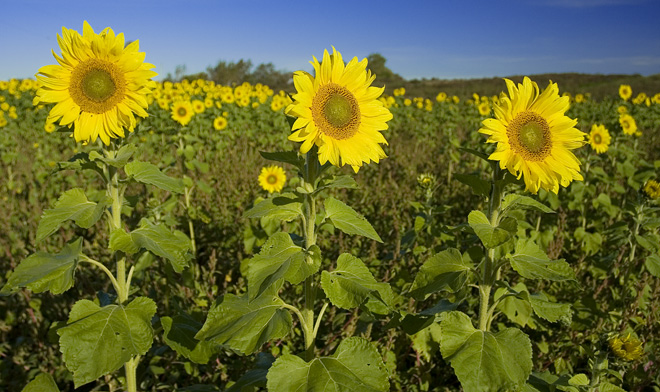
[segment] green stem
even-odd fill
[[[119,284],[118,282],[112,273],[106,266],[99,262],[90,258],[85,255],[81,254],[80,257],[80,261],[88,262],[89,263],[94,265],[98,267],[104,271],[111,281],[115,289],[119,294],[120,288]]]
[[[492,313],[489,310],[490,297],[493,285],[499,274],[499,269],[495,265],[495,249],[489,249],[487,257],[482,266],[482,270],[481,281],[479,285],[480,311],[479,309],[479,330],[488,331],[490,327]],[[499,167],[495,167],[491,187],[491,193],[489,203],[488,217],[490,224],[494,227],[498,226],[502,194],[501,186],[498,182],[501,176],[501,171]]]
[[[314,303],[316,298],[316,294],[314,284],[314,277],[313,275],[306,278],[304,284],[304,306],[302,312],[303,318],[302,322],[306,324],[303,330],[305,333],[305,360],[308,361],[312,360],[314,355],[314,343],[315,339],[314,328]],[[304,231],[305,249],[308,250],[316,243],[315,223],[316,219],[316,201],[315,196],[311,193],[305,194],[304,211],[304,220],[305,224]],[[314,149],[306,154],[306,159],[305,172],[303,182],[303,187],[308,187],[307,184],[313,188],[315,187],[317,172],[316,168],[318,163]],[[306,262],[310,264],[314,262],[309,254],[306,258]]]
[[[189,233],[191,241],[191,247],[193,255],[196,257],[196,244],[194,230],[194,225],[192,219],[188,216]],[[190,209],[191,203],[190,201],[192,190],[193,189],[186,186],[184,186],[184,195],[186,210],[186,215]],[[185,146],[180,133],[179,135],[179,146],[185,160]],[[186,166],[182,162],[182,172],[185,177],[186,171]]]
[[[137,379],[136,375],[139,358],[139,354],[138,356],[134,357],[128,361],[124,365],[126,376],[126,388],[127,392],[137,392]]]

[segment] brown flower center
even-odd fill
[[[546,120],[540,115],[531,111],[520,112],[507,126],[507,134],[512,150],[516,153],[522,156],[525,161],[541,161],[547,157],[551,152],[552,144],[549,126]]]
[[[334,83],[329,83],[320,87],[313,99],[311,109],[312,115],[314,122],[322,133],[337,140],[342,140],[350,138],[356,134],[360,125],[361,117],[359,104],[353,93],[346,88]]]

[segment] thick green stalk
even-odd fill
[[[137,379],[136,375],[139,358],[141,356],[136,356],[125,363],[124,368],[125,366],[126,380],[126,390],[129,392],[137,392]]]
[[[314,284],[314,277],[311,276],[305,279],[304,286],[304,306],[302,310],[305,325],[303,328],[305,335],[305,357],[306,361],[312,360],[314,355],[314,342],[315,338],[314,329],[314,305],[316,294]],[[315,195],[308,193],[305,197],[304,207],[305,223],[304,231],[305,249],[308,250],[316,243],[315,223],[316,219],[316,202]],[[303,187],[312,188],[315,186],[316,178],[316,156],[310,156],[311,152],[306,155],[306,171],[303,182]],[[311,256],[308,255],[305,262],[312,263]]]
[[[194,225],[192,219],[188,216],[189,233],[191,241],[191,248],[194,256],[196,257],[196,244],[194,232]],[[184,195],[186,210],[187,215],[190,208],[191,204],[190,200],[192,191],[192,188],[188,188],[187,186],[184,186]],[[185,146],[182,138],[179,133],[179,147],[183,154],[185,154]],[[185,176],[186,168],[185,163],[182,163],[182,171]]]
[[[495,267],[495,249],[488,249],[488,255],[483,264],[482,269],[481,281],[479,285],[480,308],[479,313],[479,329],[485,331],[490,330],[490,318],[489,305],[492,288],[498,272],[494,271]],[[500,175],[500,169],[495,167],[491,189],[488,217],[491,225],[495,227],[498,225],[502,195],[502,191],[498,182]]]

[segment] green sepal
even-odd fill
[[[274,161],[291,164],[297,167],[299,170],[303,170],[305,163],[304,157],[299,155],[297,151],[287,151],[269,152],[259,151],[260,155],[264,158],[269,160]]]
[[[177,193],[184,193],[184,186],[182,180],[170,177],[165,174],[156,166],[148,162],[137,161],[133,161],[125,165],[124,169],[127,176],[141,183],[153,185],[166,191]]]
[[[183,313],[177,315],[172,318],[168,317],[163,317],[160,319],[163,330],[163,339],[168,346],[173,349],[179,354],[192,361],[199,364],[207,364],[211,357],[218,352],[217,346],[211,342],[198,340],[194,337],[202,327],[202,323],[191,316]]]
[[[524,384],[531,372],[532,366],[532,352],[531,343],[527,335],[515,328],[508,328],[495,333],[474,328],[468,315],[458,311],[453,311],[446,314],[441,323],[441,335],[440,348],[443,358],[449,361],[459,380],[465,392],[484,392],[510,390],[516,390]]]
[[[358,337],[351,337],[342,341],[332,356],[316,358],[309,362],[306,362],[298,356],[287,354],[280,357],[274,362],[267,374],[267,390],[273,391],[322,392],[383,392],[391,390],[387,372],[381,356],[368,340]]]
[[[70,313],[67,325],[57,330],[60,340],[60,349],[63,355],[66,366],[73,374],[74,384],[76,388],[80,386],[119,369],[134,356],[145,354],[152,344],[153,340],[153,330],[151,324],[151,320],[156,311],[156,305],[154,301],[146,297],[138,297],[127,305],[109,305],[101,307],[88,300],[81,300],[75,303]]]
[[[346,253],[340,255],[337,261],[337,268],[331,272],[325,271],[322,272],[321,283],[323,290],[330,301],[336,306],[345,309],[354,309],[367,301],[366,306],[372,312],[378,314],[388,314],[391,307],[394,301],[394,293],[388,283],[381,282],[377,282],[365,264],[358,258]]]
[[[259,350],[263,344],[271,340],[283,338],[289,331],[292,325],[292,319],[290,313],[282,307],[285,303],[276,294],[271,285],[271,289],[267,290],[259,297],[250,302],[247,295],[238,296],[231,294],[225,294],[218,304],[213,307],[209,313],[207,319],[199,332],[195,335],[195,339],[210,341],[230,348],[245,355],[251,354]]]
[[[360,215],[352,208],[340,201],[332,197],[328,197],[324,202],[326,216],[325,219],[330,221],[333,226],[347,234],[352,235],[361,235],[382,243],[381,239],[372,226],[364,217]]]
[[[19,265],[17,266],[0,292],[0,294],[5,295],[16,291],[20,288],[27,288],[37,293],[48,291],[54,294],[60,294],[73,287],[75,271],[78,265],[79,259],[82,249],[82,238],[78,238],[64,246],[60,253],[52,254],[44,252],[38,252],[21,261]]]
[[[487,249],[491,249],[501,245],[508,241],[512,236],[511,228],[510,226],[511,220],[504,220],[501,224],[496,227],[492,226],[485,214],[481,211],[473,210],[468,216],[468,222],[471,227]]]
[[[441,251],[423,263],[418,272],[410,289],[410,295],[421,300],[425,299],[428,295],[439,291],[446,290],[450,292],[456,292],[462,288],[466,281],[473,264],[467,255],[464,257],[458,249],[451,248]]]
[[[531,239],[519,239],[515,247],[515,251],[513,255],[508,255],[512,268],[522,276],[529,279],[544,279],[556,281],[576,280],[575,273],[567,262],[562,259],[556,260],[551,260],[543,250]]]
[[[48,373],[40,373],[30,382],[23,388],[21,392],[61,392],[54,380],[52,376]]]
[[[67,220],[73,220],[80,227],[87,229],[94,225],[100,218],[107,207],[112,204],[112,200],[107,196],[97,203],[89,200],[82,189],[78,188],[73,188],[63,193],[54,205],[54,208],[45,210],[39,223],[36,236],[36,241],[39,242],[51,235]]]
[[[302,248],[294,244],[289,234],[284,232],[278,232],[271,236],[262,247],[259,253],[249,260],[247,273],[249,301],[252,301],[273,285],[277,291],[280,288],[283,280],[296,285],[319,270],[321,261],[320,257],[307,257]],[[308,259],[313,263],[308,263]]]
[[[247,218],[264,218],[264,217],[286,221],[290,222],[302,215],[302,199],[298,196],[292,193],[285,193],[275,197],[264,199],[243,214]]]

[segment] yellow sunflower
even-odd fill
[[[380,132],[388,128],[387,123],[393,116],[378,98],[385,89],[370,86],[376,77],[367,70],[367,58],[360,61],[355,57],[346,65],[340,53],[333,48],[332,56],[325,50],[321,64],[315,57],[311,63],[314,67],[315,77],[304,71],[296,71],[293,78],[297,93],[293,95],[293,102],[285,108],[285,114],[298,117],[292,127],[293,133],[288,137],[291,141],[302,142],[300,152],[307,153],[314,145],[318,145],[318,156],[321,164],[328,162],[336,166],[350,164],[356,173],[363,163],[377,162],[386,156],[380,145],[388,143]]]
[[[213,124],[214,128],[219,131],[220,130],[222,130],[226,128],[228,123],[227,119],[225,117],[219,116],[214,119]]]
[[[638,130],[635,119],[630,115],[628,114],[622,114],[619,118],[619,122],[621,126],[624,133],[624,134],[629,135],[634,135],[636,134]]]
[[[589,142],[593,150],[595,150],[597,154],[605,153],[608,149],[609,145],[611,141],[611,137],[608,131],[603,124],[599,125],[593,124],[591,131],[589,135]]]
[[[195,113],[199,114],[204,112],[206,108],[206,107],[203,101],[199,100],[193,100],[192,102],[192,106]]]
[[[191,120],[194,114],[193,106],[190,101],[179,101],[172,104],[171,115],[172,119],[178,122],[183,126],[187,125]]]
[[[36,76],[40,86],[33,101],[34,106],[43,103],[56,103],[50,112],[46,122],[53,122],[59,120],[59,126],[74,126],[73,134],[76,141],[86,143],[93,142],[99,137],[107,146],[111,138],[124,137],[124,128],[132,132],[136,124],[135,114],[141,117],[147,117],[147,96],[156,85],[151,79],[158,74],[150,70],[155,66],[144,62],[145,54],[139,51],[139,44],[137,40],[125,46],[125,41],[123,33],[116,35],[109,26],[97,35],[85,20],[82,37],[77,31],[63,27],[62,36],[58,36],[58,43],[62,53],[62,58],[53,53],[59,65],[50,65],[40,68]]]
[[[654,180],[648,180],[644,185],[642,189],[647,197],[651,199],[656,199],[660,198],[660,183]]]
[[[525,76],[522,84],[515,85],[511,80],[505,79],[508,88],[509,96],[502,92],[499,104],[493,105],[495,117],[483,121],[483,127],[478,131],[489,136],[487,143],[497,143],[495,152],[490,155],[489,159],[499,161],[500,167],[507,170],[519,178],[523,175],[527,191],[537,193],[540,187],[557,194],[560,185],[566,187],[574,180],[583,180],[580,170],[580,162],[570,150],[580,147],[584,144],[584,133],[575,128],[577,120],[568,118],[565,114],[569,107],[569,97],[559,97],[557,84],[550,82],[547,88],[540,93],[537,84]]]
[[[625,337],[615,337],[609,340],[609,345],[612,350],[616,356],[625,360],[631,361],[639,359],[643,356],[644,352],[643,347],[641,341],[635,338],[629,334]]]
[[[632,94],[632,89],[630,85],[620,85],[619,90],[619,94],[621,98],[625,101],[626,101],[631,98]]]
[[[479,102],[478,108],[479,114],[483,116],[486,116],[490,114],[490,106],[488,102],[481,102],[480,104]]]
[[[281,167],[273,165],[271,166],[263,167],[260,174],[258,178],[259,183],[262,188],[270,193],[277,192],[281,191],[285,184],[286,180],[286,176],[284,171]]]

